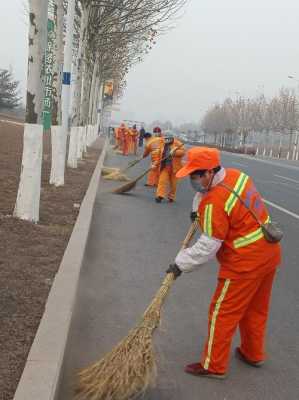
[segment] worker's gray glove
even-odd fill
[[[195,211],[191,211],[190,216],[191,221],[194,222],[198,217],[198,213]]]
[[[167,274],[169,273],[173,273],[174,275],[175,280],[178,277],[182,274],[182,272],[176,264],[174,263],[175,264],[170,264],[170,265],[166,272]]]

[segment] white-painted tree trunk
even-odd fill
[[[43,142],[43,126],[38,124],[31,124],[25,123],[24,130],[22,168],[21,177],[19,187],[15,212],[16,217],[34,222],[38,222],[39,218],[40,197],[41,179],[41,166]]]
[[[83,155],[84,143],[85,127],[80,126],[78,130],[78,138],[77,155],[77,159],[82,160]]]
[[[88,125],[87,143],[87,146],[91,146],[92,144],[95,140],[96,139],[95,134],[96,130],[94,129],[96,129],[94,125]]]
[[[71,127],[70,138],[69,148],[67,165],[72,168],[77,168],[78,147],[79,135],[79,131],[80,127]]]
[[[51,128],[52,155],[51,171],[50,184],[53,184],[58,187],[64,185],[64,174],[60,173],[64,170],[65,159],[64,144],[65,135],[63,129],[61,125],[53,125]]]
[[[26,113],[23,144],[22,166],[20,179],[14,214],[16,217],[34,222],[38,222],[39,218],[40,193],[41,183],[42,149],[43,134],[42,119],[44,82],[42,76],[43,58],[45,51],[47,32],[48,1],[29,0],[29,40],[28,63],[27,86]]]
[[[87,151],[87,138],[88,126],[84,126],[82,131],[83,132],[82,135],[82,148],[83,156]]]

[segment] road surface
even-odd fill
[[[299,164],[281,161],[261,160],[239,155],[223,153],[223,165],[240,169],[251,175],[266,201],[273,219],[279,221],[285,233],[283,242],[284,260],[276,280],[268,329],[268,350],[269,358],[265,366],[258,370],[243,364],[232,355],[229,376],[224,382],[194,377],[183,372],[185,364],[198,361],[207,333],[207,316],[209,304],[216,283],[217,265],[213,262],[201,267],[198,271],[180,276],[171,292],[164,308],[162,326],[155,336],[159,375],[156,388],[149,390],[145,396],[144,400],[299,400],[299,394],[299,179]],[[156,204],[153,200],[153,192],[141,184],[129,195],[112,195],[108,189],[117,185],[111,182],[103,184],[97,198],[95,211],[78,291],[77,302],[64,364],[64,370],[58,400],[71,400],[76,371],[98,359],[112,348],[136,323],[159,286],[168,265],[174,258],[189,226],[189,215],[193,192],[187,180],[180,184],[177,202],[173,204]],[[106,163],[111,166],[127,163],[120,156],[110,155]],[[144,162],[139,168],[135,167],[130,174],[134,177],[148,162]],[[234,339],[233,348],[238,344],[238,336]]]

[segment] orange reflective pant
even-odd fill
[[[239,326],[241,338],[241,351],[247,358],[253,361],[261,361],[265,359],[265,337],[267,320],[272,287],[275,274],[275,270],[269,273],[265,276],[250,280],[240,279],[239,280],[219,279],[217,287],[210,306],[209,315],[209,330],[208,337],[202,357],[201,362],[202,366],[210,371],[220,373],[225,373],[228,368],[231,344],[233,336],[238,326]]]
[[[159,168],[155,168],[157,169],[153,169],[148,173],[147,178],[147,185],[150,186],[157,186],[159,179],[159,172],[160,174]]]
[[[126,135],[123,139],[122,146],[123,155],[128,155],[129,149],[129,140],[127,136]]]
[[[128,138],[128,152],[129,154],[133,154],[133,140],[132,136],[129,135]]]
[[[160,171],[159,179],[158,184],[156,196],[157,197],[167,198],[175,201],[177,184],[177,179],[173,170],[172,166],[170,165],[171,166],[167,166]]]

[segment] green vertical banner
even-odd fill
[[[43,116],[43,124],[44,130],[48,130],[51,128],[52,112],[52,102],[53,86],[52,88],[53,80],[53,71],[54,57],[55,35],[55,21],[54,4],[52,0],[49,3],[48,17],[47,30],[47,45],[45,57],[45,89],[44,93]]]

